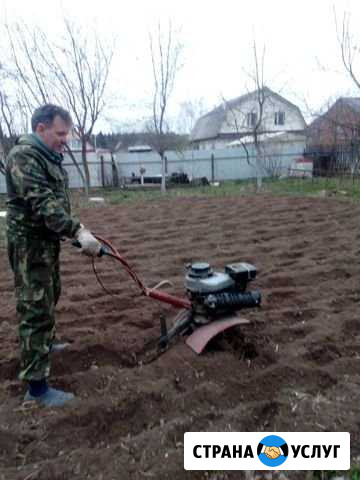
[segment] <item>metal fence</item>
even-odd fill
[[[256,157],[254,149],[250,148],[248,157],[242,147],[234,149],[210,150],[191,150],[180,152],[166,152],[166,172],[169,176],[173,173],[186,173],[190,179],[205,177],[210,181],[232,180],[252,178],[256,177]],[[120,153],[115,156],[119,177],[123,179],[131,178],[132,175],[140,175],[140,170],[145,169],[145,176],[155,176],[161,174],[161,161],[159,155],[152,153]],[[265,152],[262,157],[262,176],[277,176],[293,166],[295,160],[303,154],[303,144],[298,143],[278,151]]]
[[[305,152],[306,156],[313,160],[314,170],[314,174],[317,176],[335,176],[351,174],[359,174],[360,168],[360,144],[352,144],[337,145],[333,147],[319,146],[308,146]]]
[[[254,150],[250,146],[248,157],[243,148],[215,150],[188,150],[181,152],[166,152],[166,173],[169,177],[173,173],[185,173],[191,179],[201,178],[205,177],[212,182],[227,180],[247,179],[256,177],[256,156]],[[139,176],[141,168],[146,170],[144,176],[161,176],[161,160],[158,154],[151,152],[144,153],[117,153],[112,160],[110,155],[102,157],[94,155],[88,157],[88,161],[91,183],[91,187],[100,187],[113,186],[130,182],[133,175]],[[263,167],[261,172],[264,177],[284,175],[294,166],[295,159],[303,155],[303,144],[294,142],[290,145],[282,146],[275,151],[268,152],[263,155],[262,162]],[[69,175],[70,188],[81,188],[83,183],[77,169],[70,159],[66,157],[64,165]],[[6,193],[6,188],[4,176],[0,174],[0,193]],[[80,158],[77,158],[81,168]]]

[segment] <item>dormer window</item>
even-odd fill
[[[284,125],[285,123],[285,112],[281,111],[277,111],[279,112],[275,112],[274,124],[277,125]]]

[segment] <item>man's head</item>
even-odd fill
[[[32,116],[31,123],[32,131],[37,134],[46,145],[51,149],[57,152],[62,152],[66,143],[68,135],[72,125],[72,120],[69,112],[58,106],[51,104],[46,104],[36,109]]]

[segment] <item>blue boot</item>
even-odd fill
[[[72,402],[75,398],[74,394],[65,392],[64,391],[53,389],[55,388],[48,387],[46,391],[42,394],[37,396],[31,395],[29,391],[25,394],[24,401],[28,402],[29,401],[34,401],[45,407],[61,407]]]
[[[55,352],[62,352],[67,349],[70,345],[71,344],[67,342],[61,343],[55,342],[51,345],[50,350],[50,352],[54,353]]]

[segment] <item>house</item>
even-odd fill
[[[314,160],[314,172],[318,174],[333,172],[338,172],[353,171],[358,166],[360,155],[360,98],[345,97],[341,97],[322,115],[317,118],[308,126],[307,133],[307,140],[306,155]]]
[[[256,90],[226,102],[204,115],[197,121],[191,134],[191,141],[197,149],[213,149],[226,148],[230,143],[252,135],[260,117],[258,97],[260,91]],[[267,134],[287,133],[304,138],[306,124],[300,109],[280,95],[265,87],[260,92],[264,97],[262,120],[257,132],[262,135]]]
[[[338,145],[350,144],[352,142],[360,140],[360,98],[342,97],[337,100],[325,113],[317,118],[309,125],[307,130],[308,146],[315,147],[319,146],[329,148],[333,148]]]

